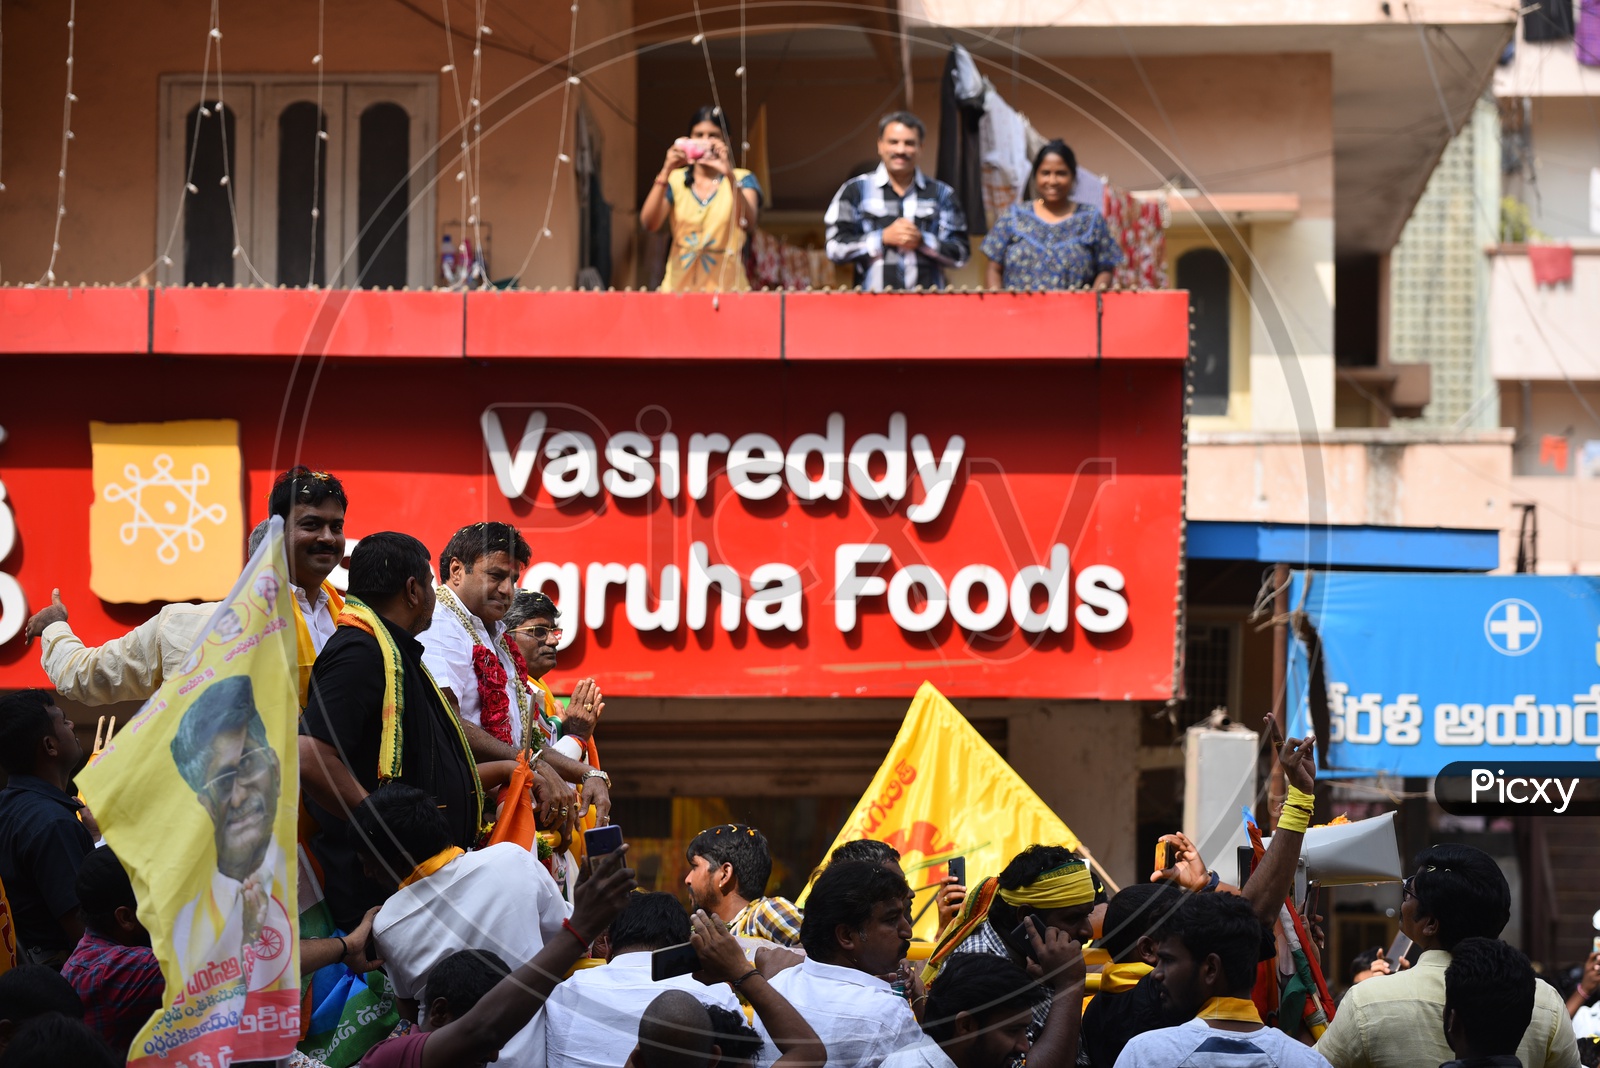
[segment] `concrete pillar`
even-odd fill
[[[1284,223],[1257,223],[1251,227],[1251,252],[1254,263],[1251,275],[1251,408],[1253,429],[1267,431],[1324,431],[1333,429],[1335,370],[1333,350],[1334,268],[1334,226],[1332,218],[1303,218]]]

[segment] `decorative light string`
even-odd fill
[[[477,0],[475,12],[475,30],[471,84],[471,150],[468,169],[471,176],[471,191],[467,221],[473,232],[473,254],[468,263],[466,277],[470,286],[472,276],[482,257],[482,124],[483,67],[482,54],[484,37],[493,33],[486,24],[487,12],[487,0]],[[480,280],[480,284],[488,282],[485,278]]]
[[[581,82],[574,69],[579,3],[573,0],[570,9],[569,42],[566,56],[567,64],[567,77],[562,89],[560,122],[557,144],[557,155],[552,164],[551,178],[541,227],[514,277],[519,279],[527,269],[536,251],[543,239],[553,236],[550,225],[562,164],[571,163],[571,158],[566,149],[568,119],[571,108],[571,90]]]
[[[71,126],[72,105],[77,99],[73,91],[74,77],[75,25],[75,14],[76,0],[69,0],[68,43],[66,62],[66,87],[64,96],[61,152],[58,173],[58,200],[53,229],[52,246],[46,269],[38,284],[53,284],[55,280],[54,268],[59,254],[62,220],[66,214],[65,195],[70,142],[74,136]]]
[[[455,176],[459,193],[458,218],[464,220],[468,218],[469,197],[472,197],[470,177],[470,140],[469,113],[463,98],[454,50],[454,32],[451,25],[450,0],[441,0],[446,46],[446,63],[441,69],[441,73],[449,73],[455,101],[461,140],[459,146],[459,169]],[[481,48],[481,37],[475,49],[476,54]]]
[[[242,262],[252,278],[263,287],[272,285],[260,273],[251,260],[245,247],[240,226],[232,174],[229,164],[229,147],[226,117],[220,22],[220,0],[212,0],[209,36],[216,42],[217,70],[216,114],[221,145],[221,159],[223,171],[219,184],[225,189],[234,241],[232,256]],[[194,192],[194,185],[190,183],[186,185],[186,192]],[[209,116],[202,103],[201,117]]]
[[[316,96],[315,139],[313,143],[312,191],[310,212],[311,220],[310,251],[306,287],[316,285],[316,267],[321,249],[320,234],[320,211],[318,198],[321,191],[321,181],[327,158],[326,146],[328,141],[327,122],[324,110],[324,78],[325,0],[318,0],[317,47],[312,63],[316,71],[317,85]],[[332,286],[338,279],[328,278],[327,282]]]

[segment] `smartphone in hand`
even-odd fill
[[[965,863],[965,857],[957,856],[950,859],[947,863],[947,874],[949,878],[954,880],[956,884],[966,886]]]
[[[1029,959],[1037,961],[1036,953],[1029,934],[1037,933],[1042,942],[1044,936],[1043,931],[1035,917],[1029,915],[1013,930],[1011,939],[1021,947]]]
[[[700,969],[700,961],[692,943],[682,943],[653,951],[651,960],[652,981],[659,982],[670,978],[695,972]]]
[[[609,824],[585,830],[584,834],[586,858],[591,868],[599,857],[614,852],[622,846],[624,839],[622,829],[617,824]]]

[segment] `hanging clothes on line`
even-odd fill
[[[983,166],[983,190],[986,222],[985,231],[993,226],[1000,213],[1026,196],[1031,169],[1027,145],[1028,124],[1025,118],[1008,104],[992,86],[986,83],[983,112],[980,122],[980,138]]]
[[[985,93],[984,82],[970,54],[961,45],[954,45],[948,55],[941,81],[940,99],[939,144],[936,177],[951,187],[973,233],[986,232],[984,206],[981,138],[980,129]]]

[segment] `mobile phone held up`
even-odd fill
[[[1044,936],[1038,920],[1032,916],[1028,916],[1012,931],[1012,941],[1020,946],[1030,959],[1037,960],[1036,952],[1029,933],[1037,933],[1041,941]]]
[[[965,857],[951,857],[947,864],[947,875],[957,885],[966,886]]]
[[[1155,848],[1155,871],[1165,871],[1176,866],[1179,856],[1179,849],[1171,843],[1158,841]]]
[[[653,982],[659,982],[674,977],[693,973],[699,969],[700,963],[697,953],[691,943],[683,943],[656,950],[652,953],[651,969]]]
[[[599,857],[617,851],[624,842],[623,830],[615,823],[584,830],[586,856],[591,867]]]

